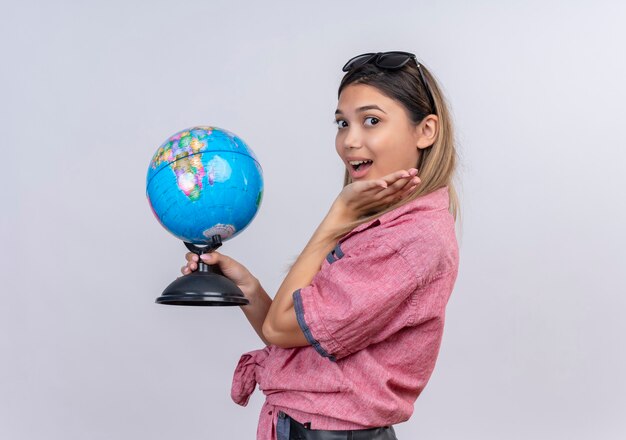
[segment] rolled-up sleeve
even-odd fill
[[[414,269],[399,252],[384,244],[378,244],[347,255],[331,263],[325,263],[309,285],[293,292],[294,304],[298,322],[308,341],[322,355],[334,361],[387,338],[412,321],[410,301],[412,295],[416,290],[418,281]]]

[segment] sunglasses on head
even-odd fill
[[[412,59],[415,61],[419,72],[421,80],[426,91],[430,102],[432,111],[435,112],[435,107],[434,100],[423,73],[420,64],[417,60],[415,55],[411,53],[398,51],[391,51],[389,52],[366,53],[353,57],[343,66],[342,71],[347,72],[369,63],[373,63],[378,67],[391,71],[400,69]]]
[[[416,61],[416,57],[413,53],[394,51],[389,52],[367,53],[352,57],[343,67],[342,70],[346,72],[364,65],[368,63],[373,63],[379,67],[391,70],[396,70],[401,68],[412,59]]]

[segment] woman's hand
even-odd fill
[[[396,202],[408,196],[416,187],[421,181],[417,174],[418,170],[414,168],[407,170],[400,170],[378,179],[358,181],[353,182],[345,186],[333,204],[332,210],[334,209],[339,211],[341,216],[348,221],[353,221],[365,215],[379,211]]]
[[[209,253],[204,254],[200,257],[205,264],[218,266],[222,273],[239,287],[249,301],[249,305],[242,305],[241,308],[252,326],[262,341],[267,345],[270,345],[263,335],[262,328],[263,324],[269,309],[272,303],[272,299],[268,295],[262,287],[258,279],[251,274],[247,268],[232,258],[214,251]],[[197,254],[190,252],[186,254],[187,264],[180,269],[184,276],[198,269],[199,258]]]
[[[259,282],[257,278],[253,276],[245,266],[233,259],[216,251],[200,255],[203,263],[210,265],[217,265],[223,274],[237,285],[243,292],[247,298],[258,288]],[[189,251],[186,255],[187,264],[181,268],[181,273],[185,275],[189,274],[193,271],[197,270],[199,258],[198,255]]]

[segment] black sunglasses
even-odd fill
[[[381,68],[389,70],[396,70],[400,69],[412,59],[414,60],[417,66],[423,86],[425,87],[432,110],[435,112],[435,106],[433,97],[427,82],[422,71],[420,63],[417,60],[415,55],[411,53],[398,51],[391,51],[389,52],[367,53],[356,56],[352,58],[343,66],[342,71],[347,72],[351,70],[362,66],[369,63],[372,63]]]

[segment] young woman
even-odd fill
[[[244,354],[235,369],[231,396],[236,403],[245,406],[257,383],[267,397],[259,419],[257,438],[265,440],[314,439],[396,439],[393,425],[410,419],[414,403],[425,386],[433,370],[441,342],[447,301],[456,281],[459,260],[455,229],[457,199],[452,182],[456,161],[452,124],[445,100],[433,75],[408,52],[363,53],[347,62],[338,93],[336,150],[346,168],[343,188],[282,283],[272,301],[257,279],[238,261],[217,252],[201,256],[206,263],[218,264],[223,273],[239,286],[251,303],[241,308],[267,347]],[[189,253],[183,275],[197,268],[197,255]]]

